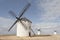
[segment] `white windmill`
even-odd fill
[[[8,31],[10,31],[15,24],[17,23],[17,36],[23,37],[24,36],[31,36],[31,31],[35,34],[33,30],[31,28],[31,24],[32,22],[26,18],[22,18],[22,16],[24,13],[31,5],[29,2],[24,8],[20,14],[22,14],[18,17],[15,17],[17,16],[13,13],[15,12],[9,11],[9,13],[10,13],[17,19],[14,23],[9,29]]]
[[[36,28],[37,32],[37,35],[41,35],[41,28]]]
[[[57,34],[55,30],[54,33],[55,36]]]

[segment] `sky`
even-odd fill
[[[25,17],[32,21],[32,28],[35,32],[36,31],[35,33],[37,33],[37,27],[38,28],[42,29],[41,30],[42,35],[44,33],[48,34],[51,33],[51,34],[56,30],[58,35],[59,33],[60,35],[60,30],[59,32],[60,28],[60,0],[4,0],[0,0],[0,33],[1,35],[6,34],[16,34],[16,24],[15,27],[14,26],[10,32],[8,32],[8,30],[10,27],[14,22],[16,20],[15,17],[14,17],[8,13],[10,12],[8,11],[12,10],[17,16],[18,17],[21,11],[27,3],[27,1],[30,3],[31,3],[31,5],[29,9],[24,13],[23,17]],[[34,28],[35,29],[33,29],[33,28]],[[48,31],[47,32],[47,30],[48,30]]]

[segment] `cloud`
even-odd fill
[[[60,23],[48,23],[50,22],[46,23],[42,22],[43,23],[38,23],[35,25],[41,28],[52,28],[59,27],[60,25]]]
[[[53,32],[55,30],[60,33],[59,29],[60,31],[60,24],[59,26],[60,22],[60,0],[38,0],[34,2],[37,4],[35,4],[38,10],[40,11],[38,13],[39,21],[41,21],[35,24],[37,25],[33,25],[33,29],[36,30],[35,28],[42,28],[42,32],[45,33],[50,33],[51,32],[50,29],[50,27]],[[10,19],[9,19],[1,17],[0,18],[0,34],[15,34],[16,32],[15,26],[10,32],[7,32],[7,31],[13,23],[15,21]],[[48,32],[47,30],[48,27]],[[52,30],[52,28],[53,28],[53,29]],[[57,31],[57,29],[58,29],[58,30]],[[44,32],[44,30],[45,30],[45,31]]]
[[[34,27],[37,28],[42,28],[43,33],[47,32],[46,33],[51,33],[49,32],[51,27],[52,31],[55,31],[56,29],[57,33],[60,33],[59,29],[60,31],[60,0],[38,0],[34,2],[36,3],[35,4],[37,8],[40,12],[38,12],[38,14],[39,20],[37,20],[41,22],[36,23]],[[44,31],[45,30],[47,30],[48,28],[48,32]],[[45,28],[46,29],[44,29],[44,28]]]
[[[60,22],[60,0],[38,0],[37,4],[37,8],[40,10],[42,11],[40,12],[43,12],[38,14],[40,18],[40,20],[42,20],[44,22]],[[41,10],[41,8],[42,8],[42,9]],[[43,15],[40,15],[41,14]]]
[[[37,34],[37,30],[40,29],[41,34],[44,35],[53,35],[56,30],[57,35],[58,34],[60,34],[60,23],[48,23],[44,22],[46,23],[43,22],[42,23],[38,23],[34,25],[32,25],[32,27],[35,33]]]
[[[38,14],[39,20],[37,21],[41,21],[35,24],[41,25],[39,26],[41,27],[45,27],[43,28],[48,27],[53,27],[51,26],[55,27],[53,26],[57,27],[59,25],[60,27],[59,23],[60,25],[60,0],[39,0],[35,1],[35,2],[37,9],[41,12],[38,12]]]
[[[9,33],[8,30],[13,23],[14,21],[8,18],[6,18],[0,17],[0,35],[7,34],[16,34],[16,27],[12,28],[12,29]]]

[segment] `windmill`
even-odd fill
[[[41,28],[36,28],[37,32],[37,35],[40,35],[41,33]]]
[[[23,19],[22,17],[25,12],[31,5],[29,2],[23,9],[21,12],[19,17],[17,17],[13,11],[9,11],[10,15],[11,13],[12,15],[13,16],[17,19],[9,29],[8,31],[10,31],[16,23],[17,25],[17,36],[30,36],[31,35],[30,31],[32,31],[34,34],[35,35],[34,31],[31,29],[31,24],[32,22],[26,18],[24,17]]]

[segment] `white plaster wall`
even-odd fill
[[[29,36],[29,34],[28,30],[25,29],[23,25],[19,22],[17,22],[17,36],[23,37],[24,36]]]

